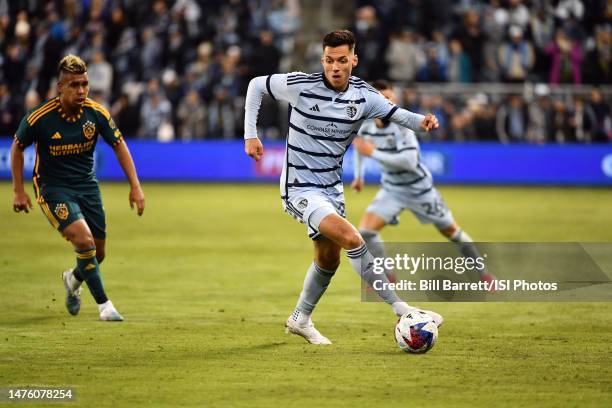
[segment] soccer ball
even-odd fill
[[[397,343],[400,349],[408,353],[425,353],[433,347],[438,337],[438,330],[437,326],[431,317],[423,312],[419,311],[412,311],[401,316],[396,325],[395,330],[395,335]]]

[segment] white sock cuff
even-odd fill
[[[110,299],[105,302],[106,303],[98,304],[98,308],[100,312],[107,307],[113,307],[113,305]]]
[[[303,311],[296,308],[293,312],[290,317],[291,319],[292,320],[301,324],[307,323],[310,319],[311,314]]]

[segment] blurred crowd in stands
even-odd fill
[[[403,0],[405,1],[358,2],[352,29],[357,36],[357,52],[361,60],[354,74],[367,78],[387,77],[405,90],[402,103],[415,110],[436,112],[443,121],[442,130],[431,135],[440,140],[499,140],[503,142],[612,142],[612,126],[610,114],[610,95],[604,95],[600,89],[555,93],[555,85],[578,85],[587,84],[610,87],[612,70],[612,1],[602,0],[506,0],[477,1],[473,0]],[[439,96],[413,91],[413,84],[422,82],[461,84],[475,83],[538,84],[532,94],[507,92],[505,97],[478,92]]]
[[[55,95],[56,67],[60,58],[69,52],[79,55],[89,63],[90,97],[106,105],[126,136],[157,140],[232,139],[241,138],[244,101],[248,81],[255,76],[294,70],[320,71],[320,37],[303,47],[295,47],[300,33],[318,23],[302,19],[308,0],[54,0],[0,0],[0,136],[13,134],[24,111]],[[612,1],[600,0],[488,0],[386,0],[367,2],[357,0],[351,29],[356,34],[359,65],[353,73],[367,80],[387,78],[397,86],[404,106],[410,110],[434,112],[440,117],[442,128],[430,136],[433,140],[498,140],[504,142],[612,142],[612,128],[610,108],[612,13]],[[259,122],[265,137],[283,138],[284,107],[265,99]],[[493,94],[481,89],[469,90],[474,83],[517,84],[534,83],[533,93],[503,91]],[[427,92],[427,83],[466,84],[459,93]],[[555,86],[564,84],[581,85],[580,92],[556,93]],[[306,58],[298,65],[297,53]]]
[[[444,95],[434,94],[426,90],[419,93],[412,88],[405,88],[401,92],[401,104],[414,111],[435,113],[440,122],[440,130],[424,134],[420,137],[430,141],[499,141],[505,143],[608,143],[612,142],[612,125],[610,113],[610,104],[604,100],[602,91],[598,88],[594,88],[587,94],[555,94],[548,85],[538,84],[528,91],[506,94],[488,94],[484,92],[462,92],[448,93]]]

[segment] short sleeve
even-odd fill
[[[36,138],[34,128],[28,123],[27,119],[28,115],[25,115],[21,121],[16,133],[15,134],[14,138],[20,148],[24,149],[32,144],[37,141]]]

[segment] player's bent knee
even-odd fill
[[[343,243],[342,245],[344,249],[348,250],[357,248],[364,244],[364,241],[361,235],[355,230],[356,231],[351,231],[347,233],[343,236]]]
[[[83,219],[79,219],[69,225],[61,231],[64,236],[70,241],[77,250],[85,250],[95,248],[96,244],[92,234],[89,228]]]
[[[450,238],[451,237],[459,230],[459,226],[455,223],[449,226],[437,226],[440,233],[446,237]]]
[[[83,234],[81,235],[77,235],[71,238],[71,241],[77,250],[85,250],[93,248],[95,248],[95,242],[92,236],[87,234]]]

